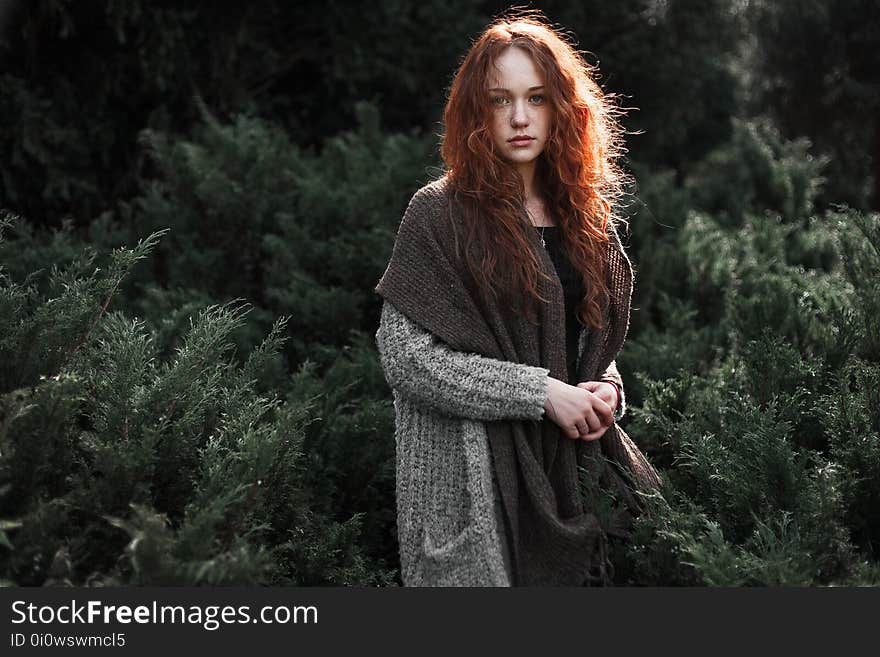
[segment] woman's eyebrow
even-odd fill
[[[539,85],[537,86],[533,86],[528,89],[529,92],[539,90],[544,88],[544,85]],[[489,91],[509,92],[511,90],[504,88],[490,88]]]

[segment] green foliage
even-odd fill
[[[0,111],[5,119],[0,129],[0,145],[5,156],[0,162],[0,195],[5,206],[44,224],[58,227],[67,215],[83,228],[105,211],[136,196],[142,173],[152,171],[137,143],[143,129],[185,136],[202,121],[198,98],[220,116],[229,117],[245,112],[262,116],[289,130],[300,147],[316,146],[356,124],[359,100],[379,105],[395,130],[434,130],[448,78],[470,36],[490,18],[479,7],[440,3],[401,3],[396,0],[381,0],[352,20],[352,7],[316,2],[289,3],[282,0],[260,0],[236,6],[190,3],[181,6],[133,0],[102,3],[78,3],[65,0],[30,0],[4,12],[3,32],[0,36]],[[442,25],[444,30],[425,30],[426,25]]]
[[[307,481],[325,511],[340,519],[356,513],[363,515],[362,534],[366,544],[374,547],[376,558],[395,567],[397,563],[394,452],[394,413],[390,392],[385,381],[372,337],[361,334],[348,346],[336,352],[332,365],[321,376],[315,363],[308,360],[292,379],[287,399],[311,400],[314,419],[306,428]]]
[[[388,576],[371,569],[355,543],[361,524],[357,516],[338,522],[312,509],[311,492],[303,486],[302,447],[309,406],[257,390],[260,373],[276,359],[284,338],[285,321],[277,321],[264,341],[238,366],[230,358],[230,335],[245,322],[246,309],[232,304],[207,306],[193,318],[171,357],[163,358],[157,353],[155,334],[141,321],[107,309],[122,277],[154,247],[160,235],[154,234],[133,249],[116,249],[105,267],[92,268],[94,253],[50,273],[45,297],[35,284],[25,287],[2,272],[2,292],[7,306],[0,399],[0,516],[4,518],[1,560],[4,578],[19,584],[65,583],[204,584],[367,584]]]
[[[771,122],[761,117],[747,121],[733,118],[731,139],[711,152],[693,167],[686,184],[695,204],[709,212],[723,225],[739,225],[751,209],[779,212],[786,222],[793,223],[806,219],[813,210],[813,200],[820,191],[825,180],[819,173],[828,165],[829,158],[825,156],[815,157],[810,152],[810,141],[804,138],[787,142]]]
[[[141,504],[166,518],[161,522],[145,511],[126,530],[160,534],[165,524],[190,533],[187,500],[199,494],[200,483],[191,476],[215,453],[204,446],[220,425],[221,408],[238,403],[217,393],[233,361],[255,349],[254,332],[231,305],[217,305],[192,326],[189,318],[215,299],[246,298],[257,327],[279,312],[289,318],[280,329],[286,340],[286,359],[267,358],[248,375],[257,391],[289,387],[288,404],[317,403],[318,419],[303,421],[309,463],[298,496],[312,501],[314,512],[296,515],[296,499],[287,503],[283,526],[298,525],[296,538],[273,534],[268,543],[287,546],[270,554],[277,568],[272,580],[316,583],[388,581],[397,561],[393,503],[393,412],[371,337],[376,301],[363,281],[378,280],[388,258],[417,161],[424,161],[431,141],[418,136],[382,135],[374,108],[362,104],[360,129],[329,141],[320,155],[297,149],[275,125],[245,116],[227,126],[208,115],[191,142],[172,141],[160,134],[145,134],[144,141],[163,173],[133,203],[119,206],[116,215],[128,223],[112,223],[108,214],[92,227],[93,238],[107,248],[146,226],[174,225],[151,261],[155,268],[135,271],[117,304],[126,312],[110,313],[83,365],[93,383],[87,392],[99,401],[96,428],[88,443],[102,474],[99,483],[82,476],[83,496],[97,495],[113,518],[126,513],[129,504]],[[217,481],[206,498],[221,505],[194,524],[205,542],[243,494],[237,481]],[[9,254],[16,271],[26,271],[47,239],[23,232],[18,241],[27,248]],[[171,570],[137,575],[139,581],[170,581],[183,565],[166,564]],[[99,434],[133,433],[132,445],[100,441]],[[68,232],[59,259],[84,247]],[[289,386],[284,369],[301,367],[301,375]],[[350,541],[364,535],[370,557]],[[204,232],[204,216],[211,216],[215,230]],[[218,491],[239,491],[229,502]],[[186,556],[209,551],[205,543]],[[351,390],[352,379],[368,384]],[[266,540],[265,531],[251,540]],[[351,339],[355,350],[343,346]]]
[[[639,521],[625,563],[631,580],[639,584],[776,585],[865,584],[875,581],[880,473],[880,428],[877,359],[875,344],[880,217],[842,208],[806,219],[798,213],[758,215],[747,206],[734,224],[725,225],[734,215],[721,213],[722,222],[702,210],[688,213],[675,239],[686,277],[658,283],[665,288],[657,305],[658,322],[630,340],[619,362],[638,371],[628,393],[631,422],[628,432],[636,437],[668,475],[663,497],[655,499]],[[819,172],[803,184],[783,186],[778,208],[811,208],[810,199],[818,189]],[[781,181],[801,169],[801,164],[783,154],[772,156]],[[806,238],[797,230],[805,223],[810,227]]]
[[[221,124],[205,113],[205,123],[196,130],[192,141],[171,141],[161,135],[146,132],[143,138],[164,175],[149,184],[128,213],[133,227],[175,226],[156,258],[155,279],[165,286],[172,284],[221,299],[242,297],[263,311],[257,321],[264,322],[281,313],[289,317],[289,354],[294,364],[303,362],[321,345],[343,346],[352,330],[368,330],[371,323],[364,321],[375,302],[364,281],[378,280],[389,257],[400,214],[408,199],[405,190],[412,188],[434,142],[418,135],[382,135],[377,111],[368,104],[360,104],[358,130],[330,139],[319,155],[297,147],[279,127],[256,118],[241,117],[232,125]]]
[[[880,117],[880,53],[875,45],[880,39],[880,23],[877,19],[877,4],[872,0],[853,0],[843,3],[832,0],[815,0],[806,4],[795,0],[751,0],[747,20],[752,37],[750,47],[743,50],[742,69],[748,93],[744,97],[744,111],[769,115],[787,137],[802,135],[814,143],[814,152],[830,156],[826,170],[828,181],[823,203],[845,202],[859,209],[877,208],[880,203],[880,160],[876,138]]]
[[[4,311],[0,326],[3,333],[0,349],[3,364],[0,368],[0,389],[4,390],[33,383],[38,375],[55,376],[66,367],[86,340],[129,269],[152,250],[163,232],[159,231],[151,235],[133,250],[119,249],[112,252],[102,267],[96,265],[97,256],[93,249],[86,249],[74,258],[62,269],[55,266],[44,277],[41,285],[36,284],[32,275],[17,284],[0,268],[0,281],[3,285],[0,306]],[[7,242],[0,244],[0,254],[8,253],[14,247]],[[12,218],[6,217],[0,224],[0,231],[12,225]]]

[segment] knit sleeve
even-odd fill
[[[620,394],[620,398],[618,406],[614,413],[613,418],[616,423],[625,415],[625,393],[622,378],[616,366],[616,361],[612,360],[609,366],[606,370],[599,378],[600,381],[609,381],[615,384],[618,388]]]
[[[547,392],[548,369],[494,359],[454,350],[430,333],[413,322],[386,300],[383,304],[380,323],[376,336],[381,362],[389,385],[414,402],[445,414],[480,420],[525,419],[541,420]]]

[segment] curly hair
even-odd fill
[[[474,42],[453,78],[444,114],[445,129],[441,149],[451,190],[464,209],[468,267],[483,292],[500,297],[533,320],[536,302],[546,302],[537,289],[541,267],[526,232],[531,228],[524,212],[525,188],[515,168],[498,154],[489,129],[491,108],[488,87],[491,67],[506,49],[514,46],[528,53],[543,79],[552,119],[548,141],[536,164],[536,178],[546,196],[546,203],[560,228],[564,247],[576,269],[582,273],[585,294],[576,311],[583,325],[601,328],[603,308],[608,301],[605,258],[610,228],[617,224],[611,207],[622,194],[629,177],[616,162],[626,150],[623,146],[624,131],[617,119],[623,112],[594,80],[595,67],[588,64],[562,33],[547,23],[540,12],[530,11],[496,19]]]

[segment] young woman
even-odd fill
[[[633,489],[649,490],[658,484],[657,474],[616,423],[625,412],[623,386],[614,361],[628,330],[633,271],[616,233],[610,204],[621,192],[623,174],[615,163],[622,137],[612,105],[590,75],[591,70],[566,40],[534,14],[493,23],[474,44],[454,77],[446,109],[442,153],[447,173],[415,193],[403,217],[389,264],[376,290],[384,299],[377,341],[386,377],[393,391],[396,417],[398,531],[404,585],[581,585],[607,579],[606,536],[622,536],[638,505]],[[598,513],[583,490],[597,484],[619,500],[614,513]]]

